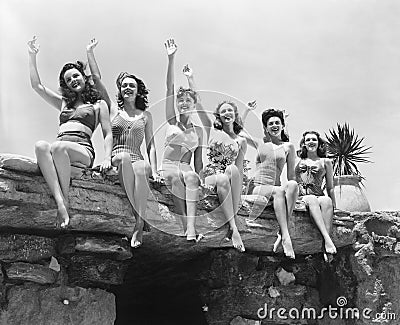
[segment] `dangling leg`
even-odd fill
[[[231,165],[226,168],[225,174],[227,174],[230,180],[231,187],[232,197],[234,212],[234,220],[236,225],[237,231],[242,230],[246,227],[245,226],[239,219],[237,215],[239,209],[241,198],[242,187],[242,183],[240,178],[240,174],[238,169],[235,165]],[[238,240],[238,234],[233,234],[232,232],[232,239],[234,235],[235,235],[237,239],[235,240]]]
[[[298,185],[296,181],[292,180],[286,184],[285,193],[287,208],[287,215],[288,221],[292,216],[293,212],[296,201],[298,197]]]
[[[55,200],[57,205],[57,217],[64,221],[69,220],[67,209],[65,205],[65,199],[62,192],[58,178],[57,172],[51,153],[51,148],[50,144],[44,141],[40,141],[35,144],[35,152],[37,159],[37,163],[41,171],[43,176],[46,181]]]
[[[281,187],[273,186],[272,188],[273,204],[275,213],[278,223],[280,227],[281,237],[281,242],[283,247],[284,253],[287,257],[294,259],[295,258],[295,254],[293,249],[291,240],[288,229],[286,200],[285,193],[285,189]],[[260,186],[256,186],[254,190],[253,189],[253,194],[262,195],[267,195],[271,194],[271,186],[262,185]],[[277,246],[276,244],[273,246]]]
[[[133,188],[135,206],[137,210],[138,215],[137,216],[135,228],[132,238],[131,242],[131,246],[135,248],[139,247],[142,243],[144,220],[145,214],[146,216],[147,201],[150,191],[149,182],[149,178],[151,171],[150,165],[144,161],[140,160],[132,163],[132,167],[134,174],[134,190]]]
[[[135,204],[134,192],[135,180],[135,176],[132,165],[130,155],[127,153],[121,153],[112,158],[112,163],[114,166],[118,166],[118,171],[119,175],[120,183],[124,190],[131,205],[136,221],[133,234],[138,233],[138,229],[142,228],[144,224],[140,224],[140,218],[137,217],[139,213],[138,208]],[[140,244],[136,242],[136,236],[132,237],[131,244],[132,247],[136,248],[140,246]]]
[[[325,196],[321,196],[317,198],[319,199],[318,200],[321,211],[322,217],[326,231],[326,235],[325,236],[323,235],[324,239],[325,251],[329,254],[336,254],[337,252],[336,248],[330,236],[332,227],[333,215],[333,208],[332,201],[329,197]]]
[[[232,240],[234,248],[235,248],[241,252],[245,252],[245,248],[238,230],[236,225],[234,216],[235,216],[232,197],[232,191],[230,182],[229,177],[225,174],[219,174],[215,175],[209,176],[205,178],[206,185],[213,186],[217,186],[217,192],[222,209],[232,231]]]
[[[199,178],[197,174],[193,171],[183,172],[183,178],[185,183],[186,193],[187,225],[187,230],[186,232],[187,236],[187,240],[196,240],[195,222],[196,218],[197,210],[197,204],[199,197]]]
[[[185,235],[187,230],[186,205],[186,200],[185,185],[183,181],[182,175],[178,168],[175,164],[163,162],[162,166],[163,170],[162,172],[167,186],[170,190],[172,194],[172,198],[178,214],[181,220],[181,221]]]
[[[85,147],[77,143],[69,141],[55,141],[51,146],[51,153],[55,168],[57,172],[58,178],[59,183],[63,194],[65,206],[68,207],[68,201],[69,187],[71,175],[71,163],[78,162],[86,166],[89,166],[91,162],[91,158],[88,152]],[[64,228],[68,226],[69,222],[69,217],[67,213],[61,216],[64,220],[60,227]]]

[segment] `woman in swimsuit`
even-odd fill
[[[113,138],[112,159],[112,165],[118,167],[120,181],[126,193],[136,218],[136,222],[131,240],[131,247],[138,248],[142,243],[144,220],[142,219],[146,214],[147,200],[150,192],[149,181],[150,174],[158,181],[156,170],[157,163],[155,147],[153,135],[153,124],[151,112],[146,111],[148,104],[147,96],[148,92],[143,81],[131,74],[125,72],[120,73],[116,81],[118,90],[117,97],[117,104],[111,101],[105,88],[101,80],[101,76],[93,51],[98,42],[93,38],[87,48],[87,55],[90,68],[97,88],[102,94],[109,107]],[[143,139],[145,139],[147,151],[150,162],[145,161],[140,149]]]
[[[100,121],[105,142],[105,159],[100,167],[102,171],[110,168],[111,162],[112,135],[107,105],[101,98],[99,93],[91,86],[85,73],[81,62],[65,64],[60,73],[59,80],[61,94],[53,91],[42,84],[38,73],[36,57],[40,47],[36,43],[36,36],[28,42],[30,77],[31,85],[36,92],[51,105],[60,111],[60,126],[57,141],[52,143],[40,141],[35,144],[35,151],[38,165],[48,185],[57,205],[57,217],[63,220],[60,226],[64,228],[69,225],[68,204],[68,196],[71,173],[71,164],[77,164],[87,167],[91,167],[95,156],[91,140],[92,133]]]
[[[216,119],[213,123],[203,108],[198,97],[197,108],[201,120],[205,128],[208,141],[207,155],[210,161],[203,170],[202,175],[206,186],[216,189],[223,212],[229,223],[230,228],[227,237],[232,239],[233,247],[239,251],[244,253],[245,249],[237,225],[237,214],[239,207],[241,195],[243,176],[243,162],[247,147],[247,143],[245,139],[238,135],[242,129],[242,125],[236,104],[229,101],[224,101],[217,106],[215,113]]]
[[[333,169],[331,160],[326,158],[326,144],[321,138],[318,132],[314,131],[306,131],[303,135],[300,144],[301,151],[299,155],[301,159],[297,164],[295,170],[296,180],[298,183],[300,195],[303,201],[307,204],[310,214],[322,235],[324,241],[323,245],[324,257],[327,261],[327,254],[336,254],[336,248],[332,240],[329,235],[332,226],[333,214],[336,203],[335,198],[333,182]],[[325,196],[322,187],[325,178],[326,188],[328,196]]]
[[[179,120],[177,117],[174,106],[174,59],[177,47],[173,39],[169,39],[165,43],[168,56],[167,84],[166,113],[166,117],[168,124],[162,168],[162,175],[165,179],[168,186],[173,194],[174,203],[179,213],[182,217],[182,221],[187,240],[194,241],[199,240],[201,236],[196,238],[195,223],[195,219],[197,210],[198,192],[200,183],[198,173],[203,169],[202,154],[202,143],[203,133],[201,128],[192,124],[190,116],[194,114],[197,98],[196,92],[190,88],[188,89],[179,88],[176,98],[176,105],[179,115]],[[194,83],[192,70],[186,65],[184,68],[184,73],[188,80],[189,86]],[[193,171],[190,164],[193,155],[194,167],[195,171]]]
[[[293,144],[289,140],[283,129],[285,125],[283,112],[275,109],[268,109],[262,113],[262,121],[265,135],[264,141],[246,137],[250,145],[257,149],[256,165],[256,169],[253,181],[254,188],[252,190],[252,194],[262,195],[268,197],[272,196],[275,214],[280,227],[280,232],[274,246],[274,252],[280,243],[282,243],[284,253],[287,257],[295,259],[295,255],[288,229],[288,219],[292,214],[296,200],[298,196],[298,187],[295,178],[294,168],[295,166],[295,150]],[[280,180],[281,174],[285,164],[287,164],[287,184],[282,186]],[[249,106],[248,110],[253,109]]]

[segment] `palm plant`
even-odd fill
[[[325,134],[327,141],[327,154],[333,161],[334,176],[351,175],[355,175],[363,178],[357,166],[360,163],[370,163],[369,156],[371,147],[368,147],[362,144],[364,137],[360,137],[355,133],[354,129],[350,128],[349,124],[345,123],[341,126],[338,122],[336,129],[330,129],[329,134]]]

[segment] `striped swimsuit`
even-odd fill
[[[112,121],[113,146],[112,153],[112,157],[113,157],[120,153],[126,152],[130,154],[131,160],[133,162],[144,159],[141,153],[140,148],[144,138],[144,133],[146,122],[146,118],[143,113],[139,118],[133,119],[128,119],[122,116],[119,111]]]

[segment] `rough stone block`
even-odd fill
[[[97,289],[86,289],[78,287],[59,287],[51,288],[35,285],[27,285],[23,286],[15,286],[9,289],[8,294],[8,307],[0,313],[0,325],[12,324],[29,325],[37,324],[46,325],[63,325],[67,324],[80,325],[96,325],[100,324],[105,325],[113,325],[116,318],[115,299],[114,295],[103,290]]]
[[[51,269],[47,266],[36,264],[18,262],[16,263],[12,263],[6,267],[6,274],[9,279],[14,280],[29,281],[34,282],[40,284],[51,284],[56,282],[57,278],[57,272]]]

